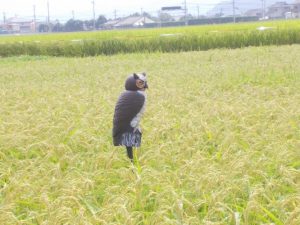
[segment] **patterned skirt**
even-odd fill
[[[139,147],[141,146],[141,142],[142,134],[138,131],[134,132],[127,132],[123,134],[122,133],[121,144],[122,146],[131,147]]]

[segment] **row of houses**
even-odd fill
[[[145,16],[132,16],[120,19],[110,20],[104,24],[103,23],[103,28],[106,29],[116,29],[133,28],[137,28],[144,27],[147,25],[155,24],[155,21]]]
[[[267,8],[265,12],[261,9],[253,9],[248,11],[242,16],[269,19],[280,19],[284,18],[288,19],[293,18],[300,18],[300,0],[296,0],[293,4],[289,4],[283,1],[274,4]],[[6,19],[5,23],[0,24],[0,34],[4,32],[11,33],[25,33],[42,32],[46,32],[49,30],[48,26],[46,22],[35,22],[31,19],[24,19],[16,17]],[[129,16],[129,17],[112,20],[107,21],[106,23],[102,25],[102,29],[121,29],[132,28],[151,27],[158,23],[146,16]]]
[[[255,18],[254,17],[266,19],[287,19],[300,18],[300,0],[296,0],[294,3],[290,4],[286,3],[285,1],[281,1],[269,6],[266,10],[266,11],[263,12],[262,8],[249,10],[249,11],[239,16],[251,17]],[[151,27],[151,24],[155,24],[156,22],[146,17],[128,17],[122,19],[110,20],[106,23],[103,26],[104,29],[110,29],[131,28],[146,27]]]
[[[31,19],[28,19],[19,17],[15,16],[17,17],[8,18],[5,22],[6,23],[0,23],[0,34],[3,33],[29,33],[40,32],[44,32],[48,31],[48,26],[46,22],[35,22]]]
[[[263,19],[280,19],[284,18],[287,19],[296,18],[300,18],[300,0],[296,0],[294,3],[290,4],[284,1],[278,2],[268,7],[266,11],[264,12],[261,8],[257,9],[252,9],[246,12],[245,15],[248,16],[256,16],[260,18],[266,17]]]
[[[1,29],[3,33],[5,31],[9,32],[12,31],[17,33],[21,32],[21,31],[25,33],[34,32],[35,30],[35,23],[31,20],[15,17],[14,17],[6,20],[5,23],[0,24],[0,31]]]
[[[300,18],[300,0],[296,0],[291,5],[284,1],[280,1],[273,4],[266,8],[266,10],[262,10],[262,8],[254,9],[249,10],[243,14],[238,16],[253,17],[267,19],[287,19]],[[103,28],[108,29],[132,28],[145,27],[143,26],[151,27],[151,24],[155,24],[156,22],[146,17],[128,17],[122,19],[110,20],[104,24]]]
[[[0,31],[10,33],[26,33],[43,32],[48,31],[44,29],[48,27],[47,23],[37,22],[32,21],[34,20],[20,18],[18,17],[15,17],[7,19],[5,23],[0,24]],[[143,16],[132,16],[128,17],[114,20],[109,20],[107,23],[103,24],[102,29],[117,29],[136,28],[145,27],[146,24],[151,26],[151,24],[155,24],[155,21],[147,17]],[[55,25],[55,22],[51,23]]]
[[[0,24],[0,31],[4,32],[5,31],[9,33],[27,33],[42,32],[44,31],[43,27],[47,26],[47,24],[46,23],[38,22],[34,22],[33,20],[16,17],[11,18],[7,19],[5,23]],[[119,19],[113,20],[109,20],[107,23],[103,24],[103,29],[115,29],[134,28],[138,28],[143,27],[147,24],[153,24],[156,22],[147,17],[142,16],[130,16],[130,17]]]

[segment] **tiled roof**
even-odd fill
[[[116,26],[128,26],[135,25],[137,23],[154,23],[154,21],[146,17],[128,17],[124,19],[117,23]]]

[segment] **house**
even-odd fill
[[[13,33],[30,33],[35,31],[35,24],[33,20],[31,19],[26,19],[17,17],[13,17],[6,20],[6,24],[5,25],[8,32]]]
[[[120,22],[121,19],[116,19],[112,20],[109,20],[105,23],[102,25],[104,29],[114,29],[114,26],[119,22]]]
[[[113,28],[117,29],[132,28],[141,28],[146,26],[144,25],[156,23],[154,21],[147,17],[143,16],[131,16],[123,19],[122,19],[115,24],[114,23]]]
[[[262,18],[263,16],[263,14],[262,9],[253,9],[249,10],[245,12],[245,16],[252,17],[257,17]]]
[[[296,0],[295,3],[292,4],[292,10],[291,10],[294,16],[294,18],[300,18],[300,0]]]
[[[292,12],[292,5],[285,2],[278,2],[268,7],[267,16],[271,19],[275,19],[286,18],[286,15]]]
[[[2,23],[0,25],[0,34],[7,34],[8,33],[7,29],[6,24]]]
[[[2,30],[6,29],[6,24],[2,23],[0,23],[0,30]]]

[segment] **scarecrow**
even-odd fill
[[[115,107],[113,122],[113,140],[114,146],[125,146],[127,151],[127,155],[129,159],[133,162],[133,148],[137,148],[141,146],[142,132],[140,126],[140,122],[146,106],[146,95],[145,91],[148,87],[145,73],[135,73],[128,77],[125,83],[125,91],[121,94]]]

